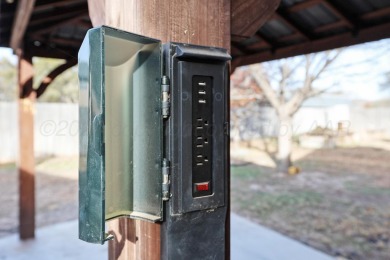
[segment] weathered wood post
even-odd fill
[[[23,53],[19,53],[18,75],[19,97],[19,161],[18,165],[19,177],[19,233],[21,239],[25,239],[34,238],[35,234],[35,177],[34,142],[34,134],[35,92],[31,90],[33,86],[33,72],[32,57]]]
[[[129,1],[111,0],[89,0],[89,11],[93,26],[106,25],[154,38],[160,39],[164,42],[172,41],[219,47],[230,49],[230,0],[218,0],[214,1],[202,0],[191,0],[187,1],[175,0],[160,1],[156,0],[133,0]],[[112,221],[109,225],[111,232],[115,234],[116,239],[109,242],[109,259],[146,259],[151,260],[160,258],[160,225],[131,219],[121,219]],[[227,230],[227,237],[231,236]],[[229,221],[227,227],[229,228]]]

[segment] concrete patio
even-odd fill
[[[77,239],[78,224],[76,220],[38,229],[36,235],[36,239],[24,242],[20,242],[17,233],[9,237],[0,239],[0,260],[27,260],[36,259],[45,260],[54,259],[58,260],[67,259],[107,259],[107,245],[100,246],[86,243]],[[232,221],[231,233],[232,233],[231,244],[232,260],[307,260],[329,260],[333,258],[316,250],[284,236],[276,232],[256,224],[248,220],[233,213],[231,217]]]

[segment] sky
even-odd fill
[[[325,78],[322,82],[323,85],[331,84],[330,81],[338,81],[337,91],[339,89],[342,93],[341,97],[346,99],[377,100],[390,98],[390,90],[386,91],[380,90],[380,83],[384,81],[383,73],[390,71],[390,39],[384,39],[384,40],[357,45],[345,48],[334,64],[333,68],[343,68],[332,70],[332,75],[326,80]],[[12,50],[8,48],[0,48],[0,59],[6,57],[16,64],[17,60],[16,56],[12,54]]]
[[[17,57],[14,55],[13,54],[12,49],[8,48],[4,48],[0,47],[0,59],[4,57],[8,58],[11,61],[16,64],[17,60]]]
[[[384,72],[390,72],[390,39],[386,39],[380,41],[362,44],[345,48],[333,66],[338,67],[343,69],[335,70],[332,76],[336,77],[336,81],[339,81],[340,87],[345,96],[351,99],[374,100],[390,98],[390,90],[386,91],[380,89],[380,83],[384,81]]]

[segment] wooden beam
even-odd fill
[[[53,10],[51,9],[66,7],[74,5],[83,4],[83,5],[87,2],[84,0],[61,0],[63,1],[59,1],[53,2],[45,3],[38,5],[34,8],[34,12],[40,12],[48,10]]]
[[[315,33],[319,33],[334,30],[332,29],[337,29],[343,27],[348,27],[344,20],[339,20],[339,21],[323,25],[316,28],[315,28],[313,32]]]
[[[63,20],[67,20],[71,19],[75,17],[79,17],[87,14],[87,10],[79,9],[78,9],[68,12],[56,13],[58,14],[48,16],[44,16],[40,18],[32,20],[29,24],[29,29],[34,27],[35,26],[42,26],[53,25],[57,23],[61,23]]]
[[[330,1],[324,0],[323,4],[324,4],[325,8],[326,7],[342,20],[343,20],[346,25],[350,28],[354,28],[354,25],[355,21],[350,19],[347,15],[343,14],[343,12]]]
[[[32,238],[35,236],[35,171],[34,148],[34,132],[35,94],[33,91],[29,91],[29,95],[25,98],[19,100],[19,161],[18,165],[19,177],[19,235],[22,240]],[[19,89],[19,95],[25,92],[25,89],[32,89],[33,79],[33,72],[32,57],[27,55],[23,56],[19,51],[18,79]]]
[[[282,43],[287,41],[294,40],[298,39],[298,38],[302,39],[302,35],[298,33],[295,32],[295,33],[288,35],[283,36],[276,39],[278,42],[282,42]]]
[[[236,66],[240,66],[273,60],[322,51],[343,47],[386,38],[390,38],[390,23],[384,24],[359,31],[357,35],[348,32],[338,35],[322,39],[277,49],[273,52],[269,51],[263,52],[256,54],[238,57],[233,60]]]
[[[274,13],[273,18],[273,19],[277,19],[281,21],[281,22],[285,24],[291,29],[297,33],[298,33],[306,40],[310,40],[310,37],[302,30],[296,26],[294,22],[289,19],[285,17],[281,14],[277,13]]]
[[[390,16],[390,6],[387,7],[378,9],[374,11],[363,14],[360,18],[364,20],[369,20],[378,18],[386,16]]]
[[[63,21],[55,22],[55,23],[48,26],[41,26],[38,28],[32,28],[30,29],[31,33],[28,34],[31,34],[32,36],[37,35],[42,35],[47,33],[52,32],[57,28],[58,28],[66,24],[71,24],[76,23],[87,16],[83,13],[81,15],[77,15],[77,16],[62,20]]]
[[[82,40],[78,39],[70,39],[54,37],[50,37],[48,40],[50,46],[51,45],[56,47],[60,46],[77,48],[81,48],[80,47],[82,43]]]
[[[246,49],[249,50],[253,50],[265,48],[272,48],[272,44],[262,36],[258,33],[256,33],[254,37],[259,41],[245,46]]]
[[[258,41],[260,42],[256,42],[252,44],[245,46],[245,49],[250,50],[254,51],[252,50],[263,49],[270,48],[270,45],[264,41]]]
[[[27,42],[25,48],[35,57],[53,58],[60,59],[68,59],[75,58],[77,59],[78,48],[54,47],[56,48],[54,48],[43,43],[39,46],[34,45],[32,42]]]
[[[260,33],[256,33],[256,37],[257,36],[259,40],[263,41],[268,47],[272,47],[272,46],[271,42],[264,38]]]
[[[68,60],[64,63],[60,65],[50,72],[42,81],[39,86],[36,90],[36,97],[39,98],[45,91],[50,84],[54,81],[56,77],[60,75],[65,71],[70,68],[76,65],[77,63],[77,59],[72,59]]]
[[[37,34],[37,35],[30,37],[29,36],[29,41],[34,42],[32,43],[38,42],[42,44],[43,43],[54,48],[59,47],[57,46],[65,47],[69,47],[77,49],[79,49],[82,43],[82,39],[68,38],[62,38],[58,36],[51,36],[47,37]]]
[[[261,27],[272,15],[278,7],[280,3],[280,0],[236,0],[232,1],[231,12],[231,34],[234,35],[249,38],[255,34]]]
[[[25,33],[34,7],[35,1],[36,0],[19,0],[18,3],[16,11],[12,28],[11,38],[10,43],[10,47],[15,51],[16,51],[21,48],[21,44]]]
[[[232,44],[231,49],[231,55],[233,56],[237,56],[241,55],[245,53],[246,52],[242,51],[240,47],[235,45],[236,44]]]
[[[324,2],[322,1],[324,0],[309,0],[305,1],[299,2],[287,8],[286,7],[286,12],[291,13],[302,11],[302,10],[307,9],[315,5],[317,5]]]
[[[190,1],[174,0],[166,0],[163,5],[160,0],[136,0],[124,1],[120,0],[104,1],[89,1],[91,21],[95,25],[104,24],[124,30],[154,38],[160,39],[164,42],[171,41],[219,47],[230,49],[230,8],[231,4],[230,0],[194,0]],[[117,238],[109,243],[109,259],[144,259],[153,260],[161,259],[160,247],[161,241],[161,225],[125,218],[109,221],[110,232]],[[228,227],[225,231],[227,235],[227,257],[229,254],[229,241],[230,235]],[[105,8],[99,10],[95,5]],[[229,176],[229,168],[225,172]],[[231,223],[227,221],[227,228]]]

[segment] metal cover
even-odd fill
[[[105,232],[105,221],[117,217],[124,216],[158,222],[162,217],[161,180],[162,142],[161,91],[160,87],[161,71],[161,41],[103,26],[88,31],[79,52],[80,101],[79,106],[80,136],[79,183],[79,238],[90,243],[103,243],[107,238]]]

